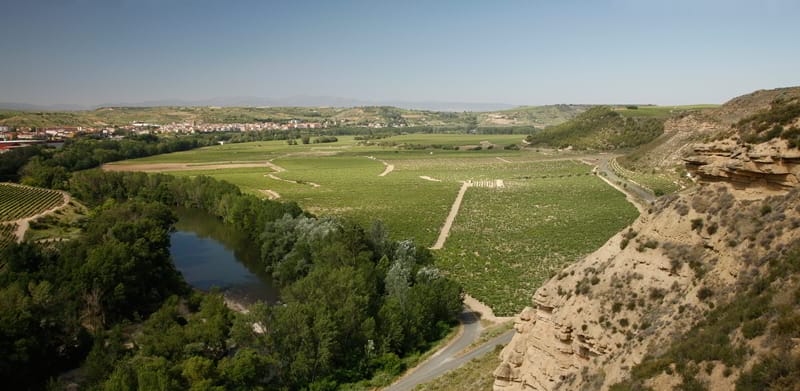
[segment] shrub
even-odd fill
[[[697,294],[697,298],[702,301],[712,296],[713,296],[713,292],[710,288],[706,287],[703,287],[698,290]]]
[[[691,219],[691,230],[700,233],[703,227],[704,223],[702,218]]]

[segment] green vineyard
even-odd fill
[[[62,194],[56,191],[45,189],[4,183],[0,183],[0,221],[11,221],[35,215],[57,206],[61,205],[64,201]]]
[[[4,248],[11,243],[16,240],[15,232],[17,225],[12,223],[10,224],[0,224],[0,249]]]

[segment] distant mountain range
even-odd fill
[[[221,97],[202,100],[192,100],[170,99],[135,102],[117,102],[92,105],[58,104],[46,105],[12,102],[0,102],[0,108],[5,109],[33,111],[65,111],[88,110],[104,107],[145,107],[168,106],[212,106],[235,107],[331,107],[388,106],[407,109],[439,111],[492,111],[510,109],[519,106],[505,103],[473,102],[419,101],[399,101],[391,100],[383,101],[363,100],[331,96],[316,96],[298,95],[283,98],[247,97]]]

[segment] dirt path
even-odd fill
[[[71,202],[71,196],[65,192],[59,191],[63,198],[64,202],[57,206],[44,211],[38,214],[21,219],[16,220],[10,222],[17,224],[17,228],[15,232],[16,238],[18,243],[23,242],[24,236],[30,225],[30,221],[37,219],[46,215],[54,212],[63,208]]]
[[[272,169],[277,173],[288,171],[286,169],[273,163],[272,164],[272,160],[270,160],[266,162],[266,164],[267,166]]]
[[[369,159],[374,160],[381,162],[385,166],[385,170],[380,174],[377,176],[382,177],[387,175],[394,170],[395,166],[383,160],[378,159],[372,156],[364,156]]]
[[[461,187],[441,230],[438,238],[435,244],[429,249],[435,250],[443,248],[445,242],[448,236],[453,223],[458,213],[465,193],[467,188],[471,186],[471,182],[464,182]]]
[[[393,171],[395,167],[393,164],[390,164],[384,161],[380,161],[386,166],[384,171],[380,174],[377,176],[383,177],[387,175]]]
[[[321,187],[322,186],[318,184],[313,182],[300,182],[293,180],[286,179],[278,177],[272,173],[268,174],[265,174],[264,176],[274,180],[281,181],[294,184],[306,184],[311,186],[315,188]]]
[[[419,176],[419,178],[429,181],[437,182],[441,182],[441,180],[440,179],[436,179],[429,176]]]
[[[500,157],[496,157],[496,159],[500,160],[501,162],[508,163],[512,163],[512,161],[510,161],[504,158]]]

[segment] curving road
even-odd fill
[[[453,369],[457,368],[473,359],[493,350],[496,345],[504,345],[510,342],[514,334],[513,329],[490,340],[466,354],[459,355],[481,336],[481,326],[477,314],[466,308],[459,317],[463,329],[459,335],[444,348],[439,351],[388,387],[384,388],[384,391],[404,391],[411,390],[416,386],[430,381]]]

